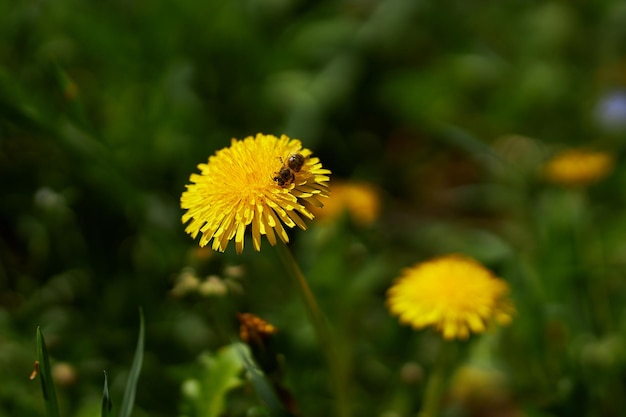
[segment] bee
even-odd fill
[[[298,153],[293,153],[295,154],[290,155],[287,161],[287,163],[288,167],[296,173],[300,171],[305,162],[305,158],[302,154]]]
[[[292,183],[295,179],[295,174],[293,170],[288,167],[289,166],[284,165],[279,171],[275,173],[273,179],[279,186],[284,187]]]
[[[300,172],[305,162],[305,158],[302,154],[298,153],[294,153],[289,156],[286,163],[280,157],[280,159],[283,164],[279,171],[276,172],[273,179],[276,183],[282,187],[284,187],[290,184],[295,181],[295,173]]]

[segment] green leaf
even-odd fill
[[[104,371],[104,386],[102,404],[102,408],[101,417],[113,417],[112,408],[112,404],[109,393],[108,382],[108,376],[106,371]]]
[[[52,379],[49,359],[44,337],[40,327],[37,327],[37,344],[39,367],[40,372],[39,372],[46,411],[46,415],[49,417],[59,417],[58,406],[54,385]]]
[[[260,372],[247,351],[243,349],[241,344],[235,345],[236,346],[251,377],[252,383],[259,398],[269,409],[272,417],[296,417],[285,409],[277,396],[275,391],[264,375]]]
[[[230,345],[221,349],[214,355],[205,352],[200,358],[202,365],[202,374],[199,379],[191,379],[184,382],[183,391],[188,409],[188,415],[196,417],[217,417],[223,414],[225,406],[225,396],[231,390],[241,385],[242,381],[240,376],[244,368],[243,362],[234,345]]]
[[[140,321],[139,334],[134,358],[133,362],[126,386],[125,391],[120,410],[120,417],[130,417],[134,405],[137,383],[141,370],[143,358],[144,344],[145,333],[144,324],[144,318],[142,309],[140,309]]]

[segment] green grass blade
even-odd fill
[[[446,125],[441,127],[438,132],[441,138],[450,144],[455,146],[467,152],[471,155],[479,158],[488,157],[500,161],[501,157],[498,153],[494,151],[492,147],[475,137],[467,131],[453,125]]]
[[[145,333],[143,312],[140,308],[140,321],[139,334],[134,358],[126,386],[125,391],[120,410],[119,417],[130,417],[134,404],[137,384],[141,370],[143,358],[144,344]]]
[[[42,386],[42,390],[46,411],[46,415],[49,417],[59,417],[58,405],[54,385],[52,379],[49,359],[44,337],[40,327],[37,327],[37,344],[38,358],[40,366],[39,370],[39,374]]]
[[[86,115],[83,104],[81,99],[78,85],[75,82],[63,68],[57,63],[55,63],[56,74],[59,88],[69,106],[71,113],[75,122],[76,122],[84,129],[89,132],[93,132],[92,126],[90,124]]]
[[[106,371],[104,371],[104,384],[102,404],[102,408],[101,417],[113,417],[112,408],[112,404],[109,393],[108,382],[108,376]]]
[[[237,344],[240,354],[251,377],[251,381],[256,392],[259,398],[268,408],[272,417],[296,417],[284,408],[271,385],[262,373],[257,368],[249,354],[238,344]]]

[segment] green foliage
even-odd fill
[[[204,353],[199,359],[200,367],[197,378],[187,379],[183,384],[183,417],[217,417],[223,414],[226,408],[226,395],[231,391],[241,386],[244,382],[241,376],[244,366],[244,355],[247,355],[245,348],[238,344],[232,344],[222,348],[214,354]]]
[[[46,415],[49,417],[59,417],[59,413],[57,399],[54,384],[53,382],[49,358],[45,340],[40,328],[38,326],[37,331],[37,352],[39,372],[39,376],[41,383],[43,397],[46,410]]]
[[[106,417],[113,416],[112,409],[112,403],[109,392],[108,381],[108,376],[105,370],[104,373],[104,385],[102,401],[102,409],[101,416]]]
[[[59,417],[58,405],[53,380],[47,349],[41,328],[37,327],[37,339],[38,361],[36,364],[36,369],[41,382],[44,401],[48,417]],[[130,417],[132,413],[137,385],[138,380],[141,370],[143,358],[145,333],[143,312],[140,309],[140,322],[139,333],[135,355],[128,380],[126,386],[119,414],[122,417]],[[102,398],[101,417],[114,416],[112,409],[112,402],[110,397],[107,372],[104,370],[104,386]]]
[[[491,388],[488,400],[460,398],[453,379],[444,382],[446,415],[525,414],[532,416],[621,416],[626,405],[622,393],[626,378],[625,189],[626,122],[625,107],[626,6],[619,0],[555,2],[494,2],[223,0],[161,2],[139,1],[24,0],[0,2],[0,317],[0,417],[56,415],[58,406],[66,416],[112,415],[109,399],[123,398],[118,416],[216,415],[271,415],[271,397],[245,389],[247,381],[263,385],[232,346],[238,312],[253,312],[275,325],[284,373],[280,382],[289,388],[302,416],[328,415],[335,401],[324,356],[299,297],[273,249],[264,243],[262,252],[216,254],[199,249],[180,224],[180,196],[197,165],[235,138],[260,132],[297,137],[333,172],[332,180],[364,180],[379,188],[383,210],[376,222],[364,227],[347,215],[333,222],[307,221],[308,230],[290,230],[291,249],[329,322],[353,416],[416,415],[441,343],[435,333],[402,327],[385,309],[385,291],[402,268],[436,255],[459,252],[475,257],[508,282],[518,311],[512,324],[494,334],[459,344],[459,362],[497,370],[506,393]],[[542,164],[560,148],[595,147],[613,154],[616,164],[608,178],[587,188],[570,188],[544,181]],[[45,402],[41,405],[39,385],[24,381],[32,366],[32,329],[39,324],[46,330],[47,349],[38,330],[38,350]],[[143,306],[148,322],[137,341],[136,306]],[[180,386],[211,395],[179,398]],[[192,285],[181,291],[182,276],[192,277]],[[204,353],[201,373],[196,374],[196,358]],[[102,368],[108,371],[102,391]]]
[[[139,333],[134,357],[133,361],[126,385],[119,413],[119,417],[130,417],[134,406],[137,386],[142,367],[145,341],[145,329],[143,312],[140,308],[140,322]]]
[[[268,380],[260,371],[254,363],[247,350],[240,345],[234,345],[238,350],[247,371],[250,376],[251,382],[261,402],[267,406],[269,410],[269,414],[273,417],[295,417],[292,413],[288,412],[281,403],[274,388],[271,385]]]

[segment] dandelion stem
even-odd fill
[[[444,379],[446,371],[446,347],[444,343],[439,352],[434,367],[431,372],[427,382],[424,397],[421,408],[418,414],[418,417],[437,417],[439,414],[444,385]]]
[[[335,412],[338,417],[348,417],[350,413],[345,380],[344,379],[343,365],[338,355],[328,326],[326,320],[308,283],[292,253],[286,245],[278,244],[277,248],[280,258],[289,273],[296,282],[315,332],[324,354],[328,365],[331,378],[332,389],[336,398],[335,405]]]

